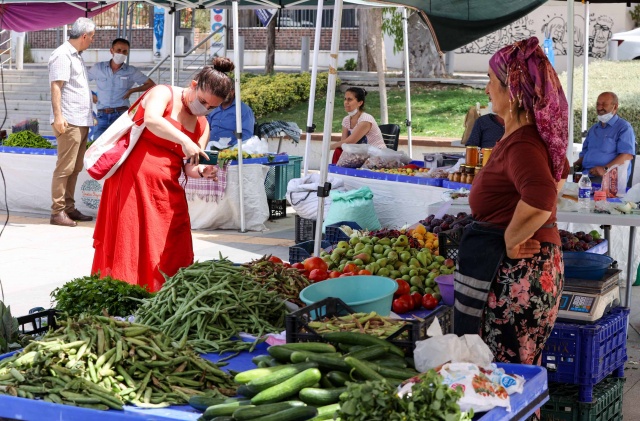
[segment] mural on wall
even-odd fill
[[[575,56],[583,56],[586,47],[589,52],[589,57],[598,58],[605,58],[607,55],[608,41],[612,38],[614,21],[610,15],[591,13],[589,19],[589,29],[588,46],[585,45],[584,26],[584,18],[580,15],[575,15],[573,38],[569,40],[567,34],[567,24],[564,16],[558,15],[544,17],[541,22],[537,23],[528,15],[495,32],[466,45],[454,52],[461,54],[476,54],[491,55],[505,45],[536,35],[542,40],[551,39],[553,43],[554,55],[567,55],[567,42],[573,42]],[[536,31],[537,25],[540,24],[539,31]]]

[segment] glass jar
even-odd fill
[[[475,167],[479,162],[479,148],[475,146],[467,146],[466,149],[466,160],[465,158],[466,165]]]
[[[479,173],[482,168],[482,167],[483,166],[479,165],[475,167],[475,171],[474,174],[476,175],[480,174]]]
[[[492,151],[492,148],[483,148],[481,149],[482,155],[482,166],[486,166]]]
[[[453,182],[461,182],[461,174],[460,172],[456,172],[455,174],[454,172]]]

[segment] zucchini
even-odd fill
[[[392,378],[404,380],[411,378],[419,374],[416,370],[410,369],[403,369],[397,368],[385,367],[366,361],[363,363],[383,376],[387,378]]]
[[[294,407],[305,406],[305,403],[300,401],[286,401],[252,407],[242,407],[237,409],[233,414],[233,420],[246,421],[252,420],[258,417],[268,415],[288,409]]]
[[[307,404],[315,406],[324,406],[336,403],[338,403],[340,394],[347,390],[346,386],[337,388],[328,389],[308,388],[304,388],[299,393],[300,400]]]
[[[372,360],[381,357],[389,352],[389,347],[385,346],[378,345],[374,345],[368,347],[351,352],[344,356],[350,356],[356,358],[360,360]]]
[[[332,345],[327,343],[317,342],[302,342],[298,343],[287,343],[280,346],[299,351],[303,351],[321,353],[336,353],[336,348]]]
[[[323,374],[321,379],[320,382],[320,387],[329,389],[334,387],[332,383],[330,381],[326,376],[326,374]]]
[[[359,374],[367,380],[377,381],[376,380],[382,381],[386,381],[386,378],[371,368],[364,362],[352,357],[345,357],[345,362],[351,367]]]
[[[244,384],[248,383],[253,380],[270,374],[279,370],[280,370],[286,366],[273,366],[275,367],[259,368],[253,369],[238,373],[234,378],[235,383]]]
[[[203,396],[192,396],[188,402],[190,406],[199,411],[203,412],[210,406],[219,404],[224,403],[226,398],[215,398]]]
[[[292,377],[310,368],[318,368],[318,363],[309,363],[305,362],[303,363],[283,366],[284,368],[269,375],[258,378],[246,384],[248,389],[256,394],[271,387],[275,386]]]
[[[334,387],[341,387],[345,385],[345,383],[352,380],[349,375],[344,372],[338,371],[331,371],[326,374],[326,376],[330,382],[331,382]]]
[[[366,334],[354,332],[330,332],[322,335],[322,338],[330,342],[344,343],[354,345],[363,345],[367,346],[380,345],[389,347],[389,352],[390,352],[399,356],[404,357],[404,351],[400,348],[388,341]]]
[[[282,345],[275,345],[267,347],[267,352],[274,358],[278,361],[286,363],[290,362],[290,357],[292,353],[297,351],[290,348],[287,348]]]
[[[309,406],[304,406],[302,407],[297,407],[291,408],[272,414],[256,418],[252,421],[303,421],[308,420],[316,416],[318,412],[316,408]]]
[[[234,421],[234,418],[231,416],[220,416],[212,419],[211,421]]]
[[[207,408],[203,415],[203,420],[211,420],[216,417],[223,416],[231,416],[234,412],[237,409],[241,406],[250,405],[252,401],[248,400],[242,401],[238,400],[230,403],[226,403],[214,405]]]
[[[337,413],[340,409],[340,403],[336,403],[334,404],[328,405],[317,408],[318,412],[317,416],[308,421],[318,421],[333,420]]]
[[[277,402],[285,400],[293,396],[297,395],[299,391],[306,387],[314,386],[321,378],[321,372],[316,368],[310,368],[292,377],[277,385],[262,391],[251,399],[251,403],[254,405],[259,405]]]
[[[400,368],[407,368],[408,365],[406,360],[403,358],[401,358],[394,354],[388,354],[383,358],[370,361],[381,366],[387,367]]]
[[[320,367],[329,370],[336,370],[348,372],[351,370],[351,367],[345,363],[343,359],[330,356],[326,354],[321,354],[305,352],[300,352],[296,351],[290,357],[293,362],[300,362],[304,361],[317,363]]]
[[[236,390],[237,395],[239,395],[243,397],[250,398],[256,395],[259,392],[254,390],[249,387],[249,384],[244,384],[239,386]]]

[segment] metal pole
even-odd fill
[[[329,72],[325,113],[321,163],[320,170],[320,188],[324,187],[327,178],[333,117],[337,76],[338,57],[341,28],[341,23],[343,0],[336,0],[334,4],[334,11],[332,37],[329,67]],[[318,206],[314,250],[314,254],[318,256],[320,252],[322,236],[322,229],[324,214],[324,196],[318,195]]]
[[[407,130],[409,155],[412,159],[412,148],[411,107],[410,84],[409,54],[408,31],[408,19],[407,8],[403,8],[402,18],[403,26],[404,60],[405,82],[406,112],[407,117],[405,122]]]
[[[314,105],[315,101],[316,87],[318,68],[318,59],[322,26],[323,0],[318,0],[316,19],[316,24],[314,42],[314,47],[312,67],[311,82],[306,131],[306,138],[303,167],[303,174],[305,177],[308,173],[308,164],[310,151],[311,135],[315,128],[313,123]]]
[[[240,77],[240,70],[234,71],[235,87],[236,115],[236,132],[238,156],[238,173],[240,208],[240,232],[246,232],[245,225],[244,203],[243,190],[243,167],[242,144],[242,129],[241,106]],[[234,59],[235,63],[240,63],[240,51],[238,43],[239,37],[238,2],[238,0],[233,0],[232,5],[232,10],[234,46]]]
[[[175,14],[176,12],[175,5],[172,5],[170,15],[172,20],[171,23],[171,67],[170,65],[171,75],[170,80],[171,86],[175,86],[175,73],[174,75],[175,69]]]
[[[574,54],[574,42],[567,42],[567,88],[568,114],[568,145],[566,154],[569,161],[571,164],[573,161],[573,141],[574,131],[573,126],[574,120],[573,109],[573,90]],[[574,0],[569,0],[567,3],[567,32],[571,37],[574,32]],[[588,44],[584,47],[588,49]],[[586,16],[585,21],[589,18]]]
[[[585,133],[587,129],[587,118],[588,84],[589,51],[588,47],[589,43],[589,1],[586,1],[584,5],[585,17],[584,33],[585,43],[584,59],[583,80],[583,94],[582,115],[581,136],[584,141]]]

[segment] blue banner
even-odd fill
[[[255,12],[258,18],[261,22],[264,27],[267,27],[271,21],[275,16],[277,12],[277,9],[256,9]]]

